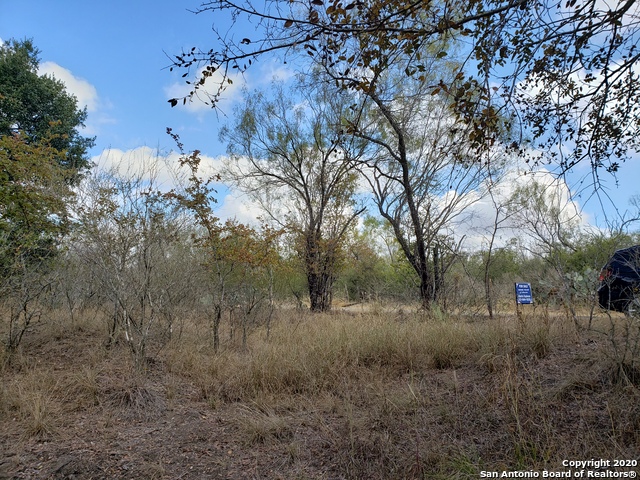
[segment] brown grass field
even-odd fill
[[[96,314],[86,314],[73,323],[61,318],[44,319],[28,331],[18,353],[0,358],[0,478],[166,479],[477,479],[482,471],[563,471],[561,460],[638,459],[640,450],[640,380],[632,341],[637,341],[637,320],[598,314],[590,330],[580,329],[562,312],[525,311],[522,321],[507,313],[491,320],[484,317],[438,317],[376,309],[369,312],[316,315],[294,310],[278,312],[268,339],[264,327],[252,330],[246,350],[224,323],[222,352],[212,353],[208,321],[185,317],[169,343],[152,338],[146,372],[135,372],[124,340],[109,349],[105,347],[106,323]]]

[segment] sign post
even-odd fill
[[[519,306],[527,304],[533,304],[533,297],[530,283],[515,283],[516,309],[516,313],[519,321],[522,321],[522,313]]]

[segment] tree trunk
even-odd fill
[[[485,297],[489,318],[492,319],[494,318],[493,310],[493,306],[491,286],[491,279],[489,278],[488,271],[485,272],[485,277],[484,281],[485,285]]]
[[[326,312],[331,309],[333,280],[332,276],[324,272],[308,272],[307,277],[310,302],[310,310],[316,312]]]
[[[218,353],[220,341],[219,336],[219,328],[221,320],[222,314],[222,305],[215,305],[214,310],[214,315],[212,323],[213,343],[214,353]]]
[[[489,317],[490,319],[494,318],[493,304],[493,300],[492,283],[490,273],[490,269],[492,262],[492,258],[493,236],[487,253],[487,257],[484,268],[484,277],[485,295],[485,299]]]
[[[420,295],[422,306],[425,311],[429,311],[435,299],[434,296],[434,290],[433,281],[431,273],[426,265],[424,265],[419,273],[420,279]]]
[[[326,312],[331,309],[335,264],[335,256],[329,245],[323,245],[316,232],[307,233],[305,259],[306,257],[306,272],[310,303],[310,310],[314,312]]]
[[[438,296],[442,283],[441,265],[439,247],[437,243],[433,248],[433,274],[434,280],[432,301],[435,302],[438,300]]]

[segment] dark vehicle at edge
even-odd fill
[[[628,313],[639,310],[640,304],[640,245],[629,247],[615,252],[602,270],[599,277],[600,285],[597,292],[600,306],[605,309]]]

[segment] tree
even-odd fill
[[[20,134],[0,135],[0,301],[9,316],[5,347],[9,350],[15,350],[35,314],[33,304],[49,285],[49,266],[57,251],[60,240],[69,231],[68,204],[73,195],[68,182],[71,172],[61,169],[58,162],[64,153],[51,146],[48,139],[42,138],[38,144],[28,144]]]
[[[0,236],[7,255],[0,256],[0,268],[4,277],[8,276],[11,262],[15,256],[29,257],[36,262],[42,257],[51,255],[56,239],[67,231],[68,223],[67,203],[72,196],[72,192],[66,182],[72,173],[60,169],[57,162],[64,153],[51,146],[47,139],[42,139],[38,145],[27,144],[20,134],[0,136]]]
[[[83,182],[85,194],[77,207],[79,225],[71,242],[72,251],[90,268],[103,307],[107,310],[109,322],[109,345],[115,342],[117,334],[121,332],[133,358],[136,370],[144,371],[149,353],[149,339],[164,326],[170,331],[178,302],[186,295],[190,285],[189,280],[177,274],[170,261],[177,247],[181,247],[188,224],[180,209],[159,192],[154,160],[136,171],[132,166],[124,174],[115,169],[108,171],[97,171]]]
[[[64,84],[50,77],[38,75],[38,51],[28,39],[22,42],[11,41],[0,46],[0,174],[0,234],[7,247],[2,262],[12,263],[17,258],[33,257],[37,259],[53,253],[56,239],[63,233],[67,226],[67,202],[72,196],[72,192],[65,184],[71,184],[88,165],[88,150],[93,144],[93,139],[82,137],[78,131],[86,117],[86,110],[78,110],[76,98],[65,91]]]
[[[424,307],[428,309],[442,291],[444,275],[453,257],[444,260],[447,250],[455,250],[458,239],[454,240],[453,229],[455,222],[464,216],[466,207],[482,195],[483,178],[502,164],[500,158],[481,157],[468,139],[472,129],[452,117],[446,97],[432,92],[427,81],[415,77],[408,78],[397,68],[404,63],[400,58],[398,63],[391,65],[362,95],[355,121],[347,124],[347,131],[362,142],[363,153],[354,161],[370,186],[375,204],[381,216],[389,222],[403,253],[419,278],[420,296]]]
[[[96,139],[82,136],[79,130],[83,126],[87,116],[86,108],[79,110],[76,97],[66,91],[65,85],[60,81],[48,75],[38,75],[39,52],[30,40],[19,41],[12,40],[0,46],[0,136],[20,135],[24,142],[30,145],[37,145],[44,139],[49,139],[49,146],[62,153],[57,159],[57,163],[62,167],[75,173],[74,177],[89,167],[88,151],[94,144]]]
[[[4,311],[8,312],[8,332],[5,343],[7,350],[15,350],[32,320],[41,314],[36,304],[39,297],[51,284],[51,264],[58,250],[59,243],[69,229],[68,203],[74,197],[70,186],[83,168],[88,166],[87,150],[93,145],[93,139],[80,137],[77,129],[86,118],[86,111],[77,109],[76,98],[66,92],[63,84],[52,78],[38,75],[38,53],[30,41],[19,42],[11,41],[0,46],[0,296]]]
[[[398,54],[407,55],[404,71],[407,77],[422,78],[429,69],[430,57],[423,53],[453,37],[465,38],[467,61],[461,62],[455,85],[446,77],[430,82],[431,90],[445,92],[452,99],[451,108],[471,126],[470,137],[478,146],[490,146],[503,139],[503,119],[516,119],[521,129],[510,139],[511,146],[523,153],[523,141],[530,139],[544,151],[553,151],[550,160],[563,171],[582,161],[590,162],[597,183],[600,171],[617,172],[620,162],[639,149],[640,108],[638,102],[640,86],[636,67],[640,53],[637,47],[640,23],[637,2],[629,0],[609,4],[592,0],[484,0],[427,2],[412,0],[374,0],[369,2],[336,0],[290,1],[215,0],[203,2],[197,13],[212,12],[218,18],[228,18],[223,32],[215,29],[217,40],[215,45],[184,51],[173,58],[172,68],[184,68],[193,88],[189,96],[193,96],[216,73],[219,79],[218,88],[207,97],[214,106],[228,83],[230,72],[245,72],[256,60],[278,52],[287,58],[302,52],[316,64],[331,65],[342,74],[337,80],[342,87],[368,92]],[[244,27],[245,20],[255,28],[255,33],[247,36],[228,34]],[[447,56],[446,50],[431,53],[440,59]],[[173,107],[183,98],[169,99]]]
[[[356,206],[356,171],[344,154],[347,137],[339,131],[340,121],[348,112],[340,95],[332,95],[328,89],[315,89],[300,82],[301,99],[288,97],[280,84],[275,86],[272,101],[262,92],[246,93],[246,104],[238,110],[236,124],[223,130],[220,137],[229,142],[230,159],[223,176],[256,200],[271,219],[294,235],[297,252],[304,266],[312,312],[330,310],[333,284],[337,274],[343,243],[349,228],[363,209]]]
[[[486,243],[485,250],[482,254],[484,291],[485,293],[485,300],[489,317],[493,320],[494,310],[494,297],[493,286],[498,273],[503,275],[505,268],[498,268],[501,259],[513,252],[503,247],[497,247],[496,242],[499,230],[509,226],[508,223],[512,214],[514,213],[509,204],[510,199],[504,198],[503,187],[496,179],[489,175],[486,181],[488,197],[490,198],[493,211],[493,218],[491,223],[484,228],[483,236]],[[503,183],[507,180],[503,178]]]
[[[575,242],[580,231],[581,216],[576,204],[572,202],[565,184],[549,177],[533,178],[525,185],[520,185],[515,188],[509,203],[509,214],[521,230],[528,233],[527,237],[523,240],[525,248],[531,253],[547,259],[553,265],[564,265],[563,253],[575,251]]]
[[[213,213],[212,205],[217,202],[213,196],[215,191],[210,184],[219,177],[201,178],[199,173],[201,160],[200,154],[197,150],[187,154],[177,134],[168,129],[168,134],[176,141],[180,154],[180,166],[188,170],[187,186],[181,191],[175,189],[164,196],[193,213],[196,223],[200,228],[199,232],[194,233],[195,245],[199,247],[203,257],[202,264],[208,275],[207,288],[213,312],[211,318],[213,351],[218,352],[220,347],[220,337],[219,332],[223,313],[228,310],[230,318],[232,310],[240,308],[242,316],[241,320],[243,346],[246,347],[249,317],[256,314],[264,300],[268,300],[267,334],[269,334],[271,316],[274,306],[274,279],[273,270],[278,262],[278,256],[275,247],[281,232],[265,227],[260,231],[231,220],[221,224],[219,220]]]
[[[210,275],[212,302],[214,306],[214,352],[219,350],[219,326],[223,310],[228,308],[231,323],[233,313],[239,314],[243,349],[247,346],[248,331],[251,321],[257,318],[262,306],[267,302],[266,316],[267,336],[270,331],[270,320],[275,307],[273,290],[274,284],[273,268],[278,264],[278,255],[275,247],[281,232],[267,227],[258,230],[229,219],[222,225],[216,225],[215,230],[209,231],[205,237],[199,240],[205,255],[204,265]],[[236,326],[232,323],[232,332]]]

